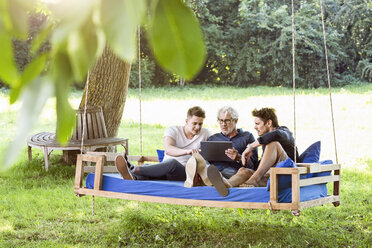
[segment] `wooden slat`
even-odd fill
[[[107,137],[108,135],[107,136],[107,131],[104,118],[103,112],[98,112],[100,113],[96,113],[99,115],[97,119],[98,121],[99,119],[102,126],[103,136],[103,137]]]
[[[278,176],[275,172],[275,170],[270,169],[270,202],[275,203],[279,202],[278,201]]]
[[[287,168],[282,167],[278,168],[274,167],[275,168],[271,168],[270,171],[274,171],[274,173],[279,174],[292,174],[293,170],[295,170],[300,174],[306,174],[307,170],[307,168],[303,167]]]
[[[300,201],[300,192],[299,179],[300,179],[299,175],[298,170],[293,170],[293,172],[291,176],[292,180],[292,204],[294,205],[294,209],[298,209],[298,205]]]
[[[76,126],[77,132],[77,140],[81,140],[82,138],[82,119],[83,119],[81,115],[79,114],[76,116],[78,117],[77,120],[77,128]]]
[[[89,151],[88,153],[87,151],[87,154],[98,155],[102,155],[106,156],[106,161],[109,162],[114,162],[117,155],[120,155],[120,153],[104,152],[93,152]]]
[[[87,133],[85,137],[88,139],[93,139],[94,137],[93,132],[92,117],[92,113],[87,113],[86,115],[87,121],[86,119],[87,124],[87,128],[86,129]]]
[[[295,206],[291,203],[271,203],[271,208],[274,210],[297,210],[297,206]]]
[[[300,164],[296,164],[301,167],[305,167],[308,168],[308,173],[314,173],[328,171],[339,169],[340,169],[341,166],[338,164],[333,164],[321,165],[317,163],[311,164],[298,163]]]
[[[95,114],[92,114],[92,125],[93,137],[94,139],[98,138],[102,138],[99,135],[99,133],[97,123],[97,119]]]
[[[118,173],[118,172],[115,166],[104,166],[103,169],[103,173]],[[96,169],[96,166],[84,166],[84,173],[94,173]]]
[[[318,199],[302,202],[299,204],[299,208],[301,209],[311,207],[317,206],[329,203],[339,202],[341,197],[333,195],[331,196],[323,197]]]
[[[300,182],[300,187],[305,186],[317,184],[321,184],[323,183],[339,181],[340,180],[340,176],[338,175],[330,175],[332,176],[314,177],[306,179],[302,179]]]
[[[105,163],[105,156],[96,156],[100,159],[96,162],[95,176],[94,183],[94,190],[100,190],[102,185],[103,169],[103,167]]]
[[[100,113],[95,113],[97,122],[98,132],[99,133],[99,137],[105,137],[105,135],[103,129],[104,128],[102,122],[102,120],[100,116],[101,116]]]
[[[156,156],[144,156],[132,155],[128,155],[128,160],[131,162],[159,162],[158,157]],[[106,156],[106,161],[109,162],[114,162],[117,155],[123,155],[120,153],[102,152],[92,152],[90,151],[86,153],[88,154],[95,155],[102,155]]]
[[[75,174],[75,178],[74,191],[75,191],[82,187],[83,175],[84,175],[83,170],[82,159],[83,159],[82,155],[78,155],[77,157],[77,161]]]
[[[98,191],[90,189],[82,188],[77,192],[81,195],[91,195],[112,198],[130,200],[138,201],[159,203],[170,204],[182,205],[195,206],[214,207],[229,208],[236,208],[259,209],[270,209],[269,203],[240,202],[216,201],[204,200],[182,199],[178,198],[162,197],[142,195],[131,194],[125,193],[120,193],[100,190]],[[281,206],[277,204],[278,209],[285,209],[285,206]]]
[[[340,177],[339,180],[334,182],[334,190],[333,188],[334,193],[333,194],[338,196],[340,193]],[[340,172],[340,170],[335,170],[334,172],[334,176],[338,176],[341,177]]]

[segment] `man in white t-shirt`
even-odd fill
[[[118,155],[115,160],[115,164],[119,172],[124,179],[131,180],[135,179],[142,180],[163,180],[186,181],[185,165],[193,153],[199,152],[201,141],[206,141],[210,134],[210,133],[206,128],[202,128],[203,122],[205,118],[205,111],[198,106],[188,109],[186,120],[184,126],[171,126],[166,129],[164,135],[164,144],[165,154],[164,159],[161,163],[138,166],[132,166],[122,155]]]

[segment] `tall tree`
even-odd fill
[[[120,101],[117,112],[123,111],[131,61],[136,58],[136,31],[140,25],[145,26],[151,49],[159,64],[167,70],[188,79],[194,77],[204,63],[205,49],[201,30],[196,18],[190,9],[180,0],[160,0],[156,1],[144,0],[113,0],[109,1],[101,0],[64,0],[47,6],[52,20],[44,26],[37,38],[32,41],[31,48],[31,53],[38,51],[42,43],[50,37],[51,49],[36,57],[25,67],[23,71],[19,71],[14,62],[14,49],[11,43],[13,38],[27,39],[28,26],[27,13],[34,10],[38,0],[0,0],[0,77],[11,88],[10,99],[11,103],[23,99],[17,133],[8,149],[5,164],[10,165],[14,160],[47,100],[53,93],[56,98],[57,126],[57,136],[61,142],[67,142],[74,127],[75,114],[67,99],[69,87],[73,82],[82,81],[88,70],[92,71],[92,87],[98,87],[87,95],[93,97],[90,103],[100,102],[96,96],[102,96],[100,90],[107,90],[106,98],[100,103],[105,103],[113,97],[111,105],[115,105],[115,101]],[[113,119],[109,127],[111,135],[116,135],[119,113],[107,118],[108,123]],[[127,62],[119,62],[104,49],[106,44],[112,49],[113,53]],[[123,73],[122,76],[100,71],[105,69]],[[116,90],[114,95],[108,93],[114,89],[115,83],[119,87],[123,87],[123,91]],[[115,80],[108,80],[100,76],[111,76]],[[109,58],[110,63],[106,64],[105,58]],[[98,58],[103,59],[96,64]],[[109,105],[105,106],[107,113]],[[102,87],[101,84],[110,84]]]
[[[85,86],[84,93],[80,103],[80,108],[83,109],[85,105],[85,99],[87,99],[87,107],[101,106],[103,110],[108,136],[112,137],[116,136],[119,128],[126,100],[131,67],[130,63],[121,59],[113,53],[109,47],[106,47],[102,55],[97,61],[89,75],[89,81]]]

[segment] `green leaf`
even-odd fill
[[[82,81],[84,76],[86,75],[88,68],[88,66],[92,60],[89,56],[89,54],[86,49],[85,42],[83,37],[79,31],[75,31],[71,32],[68,38],[68,48],[67,48],[71,64],[74,77],[77,81]]]
[[[21,8],[20,3],[18,0],[13,0],[8,2],[9,4],[9,11],[11,19],[13,26],[12,32],[19,38],[25,39],[27,38],[28,26],[28,19],[27,12],[25,9]]]
[[[2,0],[0,3],[0,16],[4,26],[7,32],[18,38],[26,39],[28,32],[28,17],[27,13],[35,8],[36,0]]]
[[[75,126],[76,117],[75,112],[68,101],[68,92],[69,86],[60,81],[55,84],[56,103],[57,117],[57,127],[56,134],[58,141],[62,144],[66,144],[71,137],[73,129]]]
[[[10,96],[10,102],[11,104],[15,102],[17,100],[20,93],[23,89],[25,85],[26,85],[37,77],[43,71],[48,55],[49,54],[45,53],[32,61],[26,66],[21,76],[20,84],[11,89]]]
[[[137,54],[136,30],[144,15],[146,9],[145,0],[106,0],[102,1],[101,12],[102,24],[106,37],[108,43],[111,48],[117,55],[126,60],[130,61],[136,58]]]
[[[46,42],[48,38],[51,34],[53,26],[51,24],[47,24],[46,26],[42,28],[35,38],[33,39],[31,44],[30,51],[31,54],[35,54],[40,48],[44,42]]]
[[[11,19],[8,8],[8,1],[4,0],[0,0],[0,29],[6,30],[8,31],[12,29],[12,24]]]
[[[153,18],[152,18],[148,32],[152,49],[160,65],[171,72],[176,73],[187,79],[191,79],[200,69],[204,63],[205,55],[205,48],[202,33],[197,20],[190,9],[185,6],[181,0],[159,0]]]
[[[80,29],[82,26],[91,16],[92,11],[99,1],[95,0],[80,0],[78,1],[74,0],[65,0],[60,2],[57,4],[49,4],[47,5],[50,9],[53,17],[60,21],[54,29],[53,35],[51,40],[54,45],[54,47],[58,47],[59,44],[64,43],[68,36],[72,31]]]
[[[38,118],[47,100],[53,92],[53,85],[49,79],[45,77],[41,77],[36,79],[26,86],[24,91],[21,97],[22,101],[22,105],[17,122],[17,130],[15,136],[7,148],[4,158],[4,166],[9,167],[15,160],[20,151],[23,149],[30,131],[32,130],[33,126],[38,120]]]
[[[239,208],[238,211],[239,215],[242,217],[244,217],[244,213],[243,209]]]
[[[73,80],[73,75],[71,66],[69,58],[67,53],[66,52],[66,44],[64,44],[60,46],[60,47],[53,56],[53,57],[50,70],[48,71],[53,79],[54,83],[59,83],[59,82],[67,84],[71,83]]]
[[[0,25],[0,55],[1,53],[0,60],[0,78],[12,87],[19,84],[19,79],[18,70],[15,64],[12,46],[11,39],[2,27]]]
[[[97,32],[93,23],[90,21],[85,24],[83,29],[71,32],[68,38],[67,50],[71,64],[75,81],[83,81],[84,77],[86,76],[87,72],[91,67],[95,61],[97,57],[96,56],[102,54],[99,50],[103,50],[104,46],[104,41],[102,41],[98,29]]]
[[[56,105],[57,113],[57,137],[59,141],[63,144],[69,140],[71,136],[72,130],[75,124],[75,114],[70,105],[68,101],[68,92],[69,86],[73,81],[73,75],[72,70],[69,59],[68,54],[66,54],[65,49],[59,49],[57,55],[56,53],[51,64],[51,68],[49,72],[51,75],[55,84]],[[65,45],[61,46],[65,48]]]

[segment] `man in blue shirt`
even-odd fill
[[[219,161],[208,161],[209,163],[214,165],[221,173],[225,178],[229,178],[235,174],[243,165],[241,161],[242,157],[241,155],[245,150],[247,145],[255,141],[253,134],[247,131],[243,131],[242,129],[237,129],[237,125],[239,116],[237,111],[233,108],[229,106],[225,106],[217,111],[217,121],[220,126],[221,132],[213,135],[208,138],[208,141],[231,141],[233,148],[225,150],[225,154],[231,159],[231,162]],[[195,185],[194,176],[197,172],[206,185],[210,184],[206,176],[206,163],[200,154],[195,154],[186,165],[186,169],[187,179],[185,185],[187,187],[191,187]],[[253,149],[252,154],[244,163],[246,162],[246,167],[255,170],[258,164],[258,160],[257,149]]]

